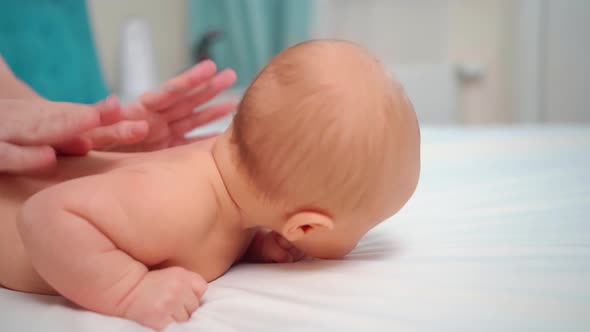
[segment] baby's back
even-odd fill
[[[118,176],[123,182],[127,177],[120,174],[134,174],[141,173],[143,178],[150,179],[159,177],[164,169],[179,182],[172,184],[180,186],[188,185],[193,187],[195,191],[202,193],[210,188],[206,181],[207,176],[214,164],[209,152],[212,142],[206,141],[199,144],[156,152],[137,154],[113,153],[93,153],[83,158],[64,158],[60,159],[56,170],[50,174],[39,176],[16,176],[0,175],[0,285],[17,290],[38,293],[55,294],[53,290],[34,270],[20,238],[17,228],[16,221],[19,210],[26,200],[34,194],[52,186],[72,180],[94,175]],[[198,262],[192,269],[210,269],[204,274],[214,278],[225,271],[233,262],[216,262],[217,264],[202,265],[210,260],[193,254],[185,255],[180,254],[174,261],[167,264],[186,263],[190,259]],[[211,253],[214,248],[203,248],[203,246],[213,246],[223,241],[212,239],[205,242],[198,242],[195,238],[195,243],[182,249],[196,253],[201,252]],[[211,220],[203,220],[198,216],[185,215],[177,218],[198,218],[194,222],[204,227],[197,227],[196,232],[207,232],[205,225],[215,222]],[[142,193],[138,192],[129,200],[142,200]],[[166,197],[166,199],[186,200],[188,197]],[[174,220],[161,220],[174,227]],[[87,204],[93,204],[90,200]],[[137,224],[142,220],[136,220]]]

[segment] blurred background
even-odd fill
[[[404,84],[423,123],[472,125],[481,124],[556,123],[590,122],[590,79],[590,1],[584,0],[245,0],[54,0],[0,1],[0,51],[14,71],[44,95],[52,99],[93,102],[113,91],[128,100],[186,69],[203,58],[212,58],[222,67],[233,67],[239,75],[238,86],[221,97],[237,96],[265,63],[284,48],[309,38],[339,38],[358,42],[374,52]]]

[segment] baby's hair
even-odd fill
[[[391,171],[395,164],[391,157],[398,146],[395,135],[400,117],[393,84],[382,71],[383,67],[369,54],[354,44],[341,41],[310,41],[294,46],[277,56],[255,79],[247,90],[239,106],[233,124],[232,140],[237,147],[237,157],[241,167],[258,191],[264,198],[277,203],[294,204],[299,208],[313,209],[349,213],[361,204],[371,204],[372,197],[383,186],[381,174]]]

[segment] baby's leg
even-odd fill
[[[178,267],[149,271],[146,266],[123,251],[97,226],[104,219],[124,225],[125,217],[117,212],[120,203],[116,194],[122,179],[101,175],[67,182],[47,189],[35,195],[25,203],[19,215],[18,226],[25,246],[37,271],[53,288],[66,297],[84,307],[105,314],[130,318],[152,328],[163,329],[169,322],[186,320],[199,304],[199,299],[205,289],[204,282],[199,275]],[[87,204],[75,204],[75,200],[84,200]],[[88,210],[76,206],[91,206]]]

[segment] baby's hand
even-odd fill
[[[187,321],[191,315],[199,306],[201,298],[207,288],[207,283],[201,276],[197,274],[180,267],[171,267],[160,270],[149,271],[142,280],[136,287],[129,296],[129,302],[123,316],[155,330],[161,330],[174,321],[179,322]]]
[[[254,262],[275,263],[286,263],[299,261],[305,256],[303,252],[296,247],[277,232],[272,231],[265,233],[259,233],[253,240],[249,250],[247,260]]]

